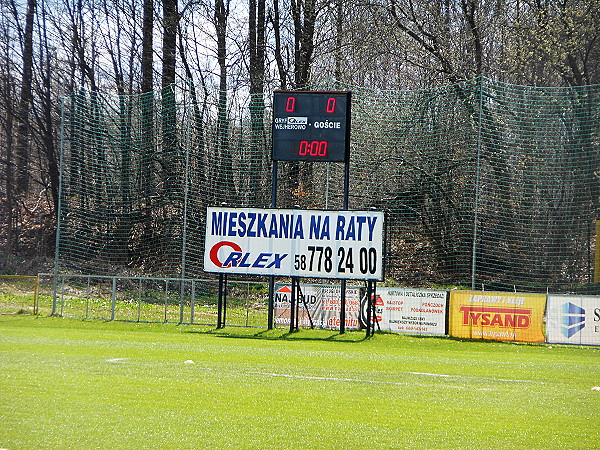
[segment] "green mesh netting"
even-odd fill
[[[493,289],[550,290],[562,292],[588,288],[594,277],[595,223],[598,214],[600,137],[600,85],[571,88],[537,88],[498,83],[482,78],[437,89],[413,91],[381,91],[327,82],[312,89],[351,90],[352,94],[350,209],[378,208],[387,212],[387,277],[406,285],[456,284]],[[79,91],[64,99],[61,180],[62,184],[57,259],[60,272],[194,276],[201,276],[205,207],[225,202],[233,206],[271,206],[270,106],[250,109],[248,102],[216,92],[197,92],[186,86],[173,86],[160,92],[124,97]],[[344,164],[280,162],[278,168],[277,207],[342,208]]]

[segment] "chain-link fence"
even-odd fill
[[[387,212],[387,281],[410,286],[453,285],[490,289],[589,293],[594,290],[595,221],[598,216],[600,132],[600,85],[565,88],[540,88],[504,84],[481,78],[436,89],[413,91],[382,91],[328,82],[311,89],[352,90],[350,209],[376,208]],[[206,206],[227,203],[233,206],[265,207],[271,205],[270,108],[250,109],[250,103],[214,92],[199,93],[185,86],[173,86],[161,92],[123,97],[78,91],[65,98],[62,110],[61,185],[56,272],[148,277],[211,278],[202,268]],[[340,163],[279,162],[277,207],[342,208],[343,167]]]

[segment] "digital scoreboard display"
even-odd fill
[[[347,162],[349,155],[350,113],[351,93],[344,91],[317,92],[313,91],[275,91],[273,101],[273,126],[272,131],[273,141],[272,158],[276,161],[312,161]]]

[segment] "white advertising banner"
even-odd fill
[[[300,327],[311,327],[329,329],[338,329],[340,325],[341,297],[341,286],[327,285],[304,284],[300,286],[301,298],[298,304],[298,323]],[[291,284],[275,283],[275,325],[281,327],[289,327],[290,323],[291,293]],[[351,330],[359,329],[359,321],[360,287],[346,287],[346,318],[345,323],[346,329]]]
[[[204,270],[209,272],[318,278],[381,280],[383,275],[383,245],[384,213],[375,211],[334,211],[208,207],[207,212]]]
[[[600,297],[594,296],[559,295],[548,295],[547,300],[547,316],[546,341],[550,343],[555,343],[600,346]]]
[[[379,324],[379,328],[383,331],[388,331],[402,333],[436,335],[447,335],[446,324],[447,291],[443,290],[428,290],[384,287],[378,288],[376,289],[375,304],[375,319]],[[363,323],[366,316],[366,299],[363,299],[361,307],[361,316]]]

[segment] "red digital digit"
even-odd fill
[[[305,156],[308,152],[309,148],[309,144],[308,141],[302,141],[301,140],[298,154],[301,156]]]
[[[312,141],[310,145],[310,155],[312,156],[316,156],[318,155],[319,147],[319,141]]]
[[[327,113],[331,113],[335,112],[336,103],[336,99],[332,97],[327,100],[326,111]]]
[[[320,143],[319,141],[318,156],[325,156],[327,153],[328,142],[326,141],[321,141]]]
[[[285,108],[286,112],[294,112],[295,108],[296,98],[294,97],[288,97]]]

